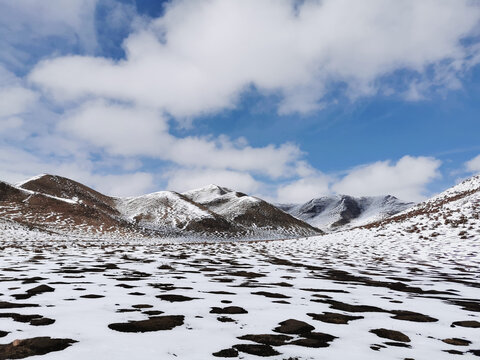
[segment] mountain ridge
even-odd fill
[[[289,215],[260,199],[216,185],[196,190],[203,193],[202,201],[198,203],[191,199],[192,193],[186,195],[171,191],[162,191],[135,197],[119,198],[104,195],[76,181],[56,175],[43,174],[20,183],[16,186],[2,182],[0,188],[0,214],[10,220],[45,231],[62,234],[83,233],[90,235],[113,235],[147,237],[205,237],[228,238],[264,238],[269,239],[301,236],[320,235],[321,231]],[[211,204],[216,202],[227,205],[220,211]]]

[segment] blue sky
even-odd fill
[[[480,41],[480,3],[476,1],[367,1],[357,4],[346,1],[225,1],[71,0],[27,0],[19,2],[0,1],[0,179],[13,182],[41,173],[56,173],[84,182],[107,193],[124,197],[164,189],[183,191],[213,182],[281,202],[299,202],[327,194],[345,193],[357,196],[391,194],[406,200],[419,201],[480,171]]]

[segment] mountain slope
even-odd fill
[[[470,178],[430,199],[416,205],[409,209],[389,218],[366,225],[364,228],[417,234],[421,237],[425,238],[434,237],[441,235],[449,235],[456,234],[459,238],[480,237],[480,174]]]
[[[64,199],[71,199],[75,201],[101,210],[111,215],[116,216],[121,215],[116,208],[116,203],[114,198],[102,194],[78,182],[59,176],[44,174],[16,185],[20,187],[20,188]]]
[[[113,216],[100,209],[81,202],[76,198],[63,198],[48,194],[44,194],[30,190],[16,187],[10,184],[4,182],[0,182],[0,216],[5,219],[15,222],[28,227],[49,232],[63,234],[71,234],[92,233],[96,234],[113,233],[122,234],[131,233],[133,230],[128,223],[121,218]]]
[[[412,206],[414,203],[406,203],[392,196],[360,197],[359,198],[345,195],[337,195],[335,196],[329,196],[313,199],[306,203],[297,205],[282,204],[276,205],[281,209],[295,217],[319,228],[332,231],[361,225],[380,220],[400,212]]]
[[[123,215],[123,216],[144,228],[159,231],[165,234],[170,234],[183,231],[215,234],[220,236],[222,232],[227,232],[233,235],[240,231],[237,227],[220,216],[199,205],[180,194],[169,191],[163,191],[141,196],[122,199],[117,199],[117,208]]]
[[[182,194],[187,198],[197,203],[202,205],[209,210],[242,227],[247,231],[252,232],[263,233],[265,237],[269,234],[280,233],[286,236],[307,236],[322,233],[319,230],[304,222],[297,219],[274,206],[258,198],[215,185],[210,185],[206,187],[189,191]]]
[[[190,192],[186,195],[168,191],[163,191],[136,197],[124,198],[109,197],[73,180],[58,176],[44,174],[21,183],[16,186],[0,182],[0,216],[12,222],[43,231],[58,234],[92,237],[107,235],[111,236],[158,237],[176,237],[255,238],[282,238],[293,236],[317,235],[321,232],[307,224],[288,215],[262,200],[219,187],[213,189]]]

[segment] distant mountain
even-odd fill
[[[259,198],[246,195],[246,194],[215,185],[210,185],[206,187],[186,192],[182,194],[187,198],[217,214],[240,227],[247,233],[251,232],[262,234],[267,237],[279,232],[286,236],[307,236],[320,233],[320,231],[312,226],[280,210],[271,204]]]
[[[58,176],[44,174],[16,185],[0,182],[0,217],[8,223],[1,223],[2,227],[8,227],[15,223],[25,227],[55,234],[102,237],[182,237],[249,238],[266,239],[318,235],[321,231],[283,212],[265,201],[231,190],[213,185],[181,194],[170,191],[163,191],[136,197],[124,198],[109,197],[73,180]]]
[[[117,209],[127,218],[143,228],[170,235],[191,232],[215,234],[220,236],[225,233],[236,235],[240,235],[240,229],[233,223],[225,219],[221,216],[190,200],[185,196],[175,192],[167,191],[163,191],[141,196],[121,199],[117,199]]]
[[[303,204],[278,204],[277,207],[297,218],[323,230],[328,231],[336,231],[362,225],[389,217],[413,206],[413,203],[404,202],[393,196],[355,197],[344,195],[336,195],[313,199]]]
[[[364,228],[376,230],[385,234],[389,232],[398,232],[406,234],[415,234],[421,238],[429,238],[439,236],[461,239],[472,237],[480,238],[480,174],[470,178],[430,199],[420,203],[404,211],[393,216],[364,226]]]

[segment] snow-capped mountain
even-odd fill
[[[428,238],[440,236],[456,236],[461,238],[480,237],[480,174],[470,178],[430,199],[420,203],[408,209],[389,218],[368,224],[364,228],[381,230],[387,232],[394,232],[406,234],[416,234],[421,238]]]
[[[297,218],[323,230],[332,231],[363,225],[389,217],[402,211],[414,205],[413,203],[404,202],[393,196],[355,197],[344,195],[337,195],[333,196],[327,196],[313,199],[303,204],[279,204],[276,206]]]
[[[141,196],[121,199],[116,199],[117,208],[126,218],[144,228],[168,234],[177,233],[185,231],[216,233],[229,232],[235,235],[240,230],[232,223],[226,220],[217,214],[190,200],[186,197],[178,193],[169,191],[162,191]]]
[[[207,237],[230,238],[282,238],[292,236],[319,235],[321,231],[283,212],[262,200],[223,188],[213,186],[181,194],[170,191],[162,191],[137,197],[123,198],[109,197],[73,180],[58,176],[44,174],[15,185],[0,182],[0,216],[7,220],[43,231],[59,234],[94,236],[127,237]]]
[[[208,186],[183,193],[182,195],[230,221],[244,228],[246,232],[254,231],[264,233],[267,238],[269,233],[275,233],[281,230],[285,235],[296,236],[307,236],[319,233],[318,229],[311,226],[280,210],[276,207],[259,198],[246,195],[246,194],[212,184]]]

